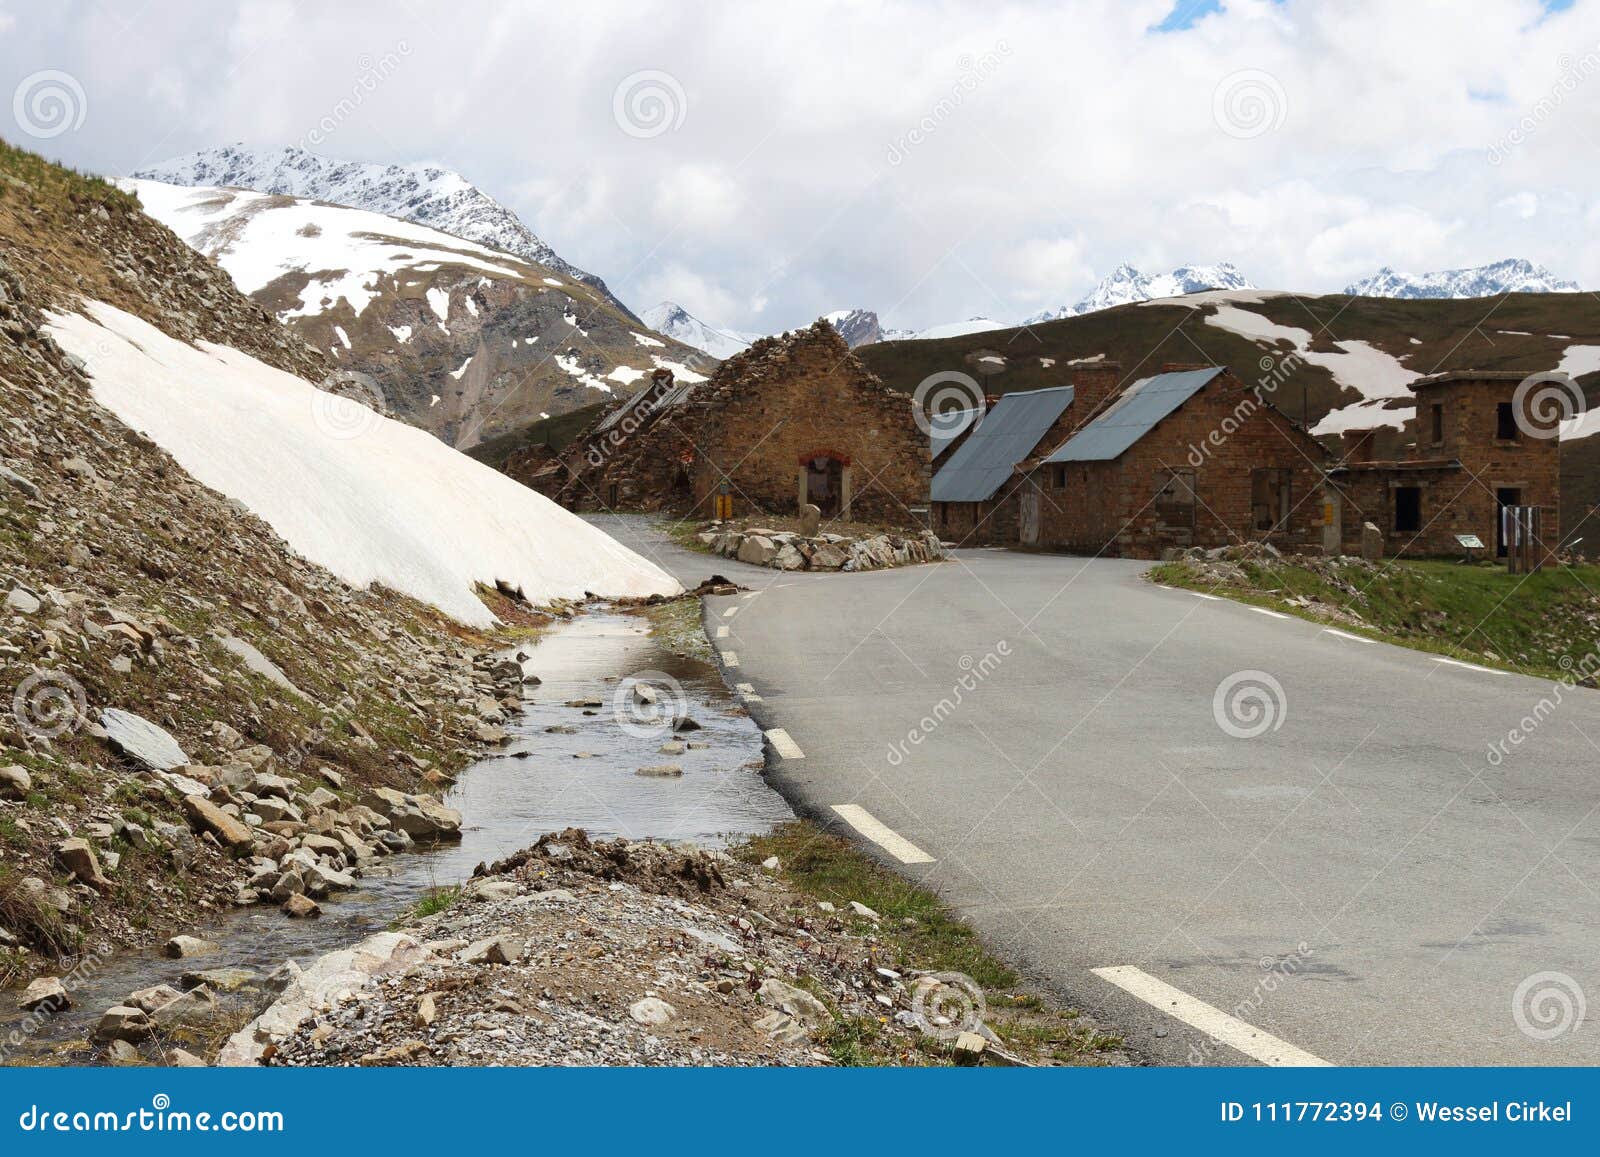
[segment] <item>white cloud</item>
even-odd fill
[[[559,250],[641,309],[668,295],[723,325],[756,328],[802,324],[828,308],[876,307],[888,324],[913,326],[1073,301],[1122,260],[1146,267],[1231,259],[1258,283],[1331,291],[1385,263],[1425,270],[1522,255],[1580,279],[1600,274],[1600,240],[1583,223],[1600,135],[1600,68],[1562,87],[1600,47],[1600,0],[1546,15],[1537,0],[1479,0],[1468,19],[1393,0],[1234,0],[1181,33],[1149,33],[1171,10],[1171,0],[1086,0],[1072,4],[889,0],[872,7],[836,0],[794,7],[596,0],[577,6],[300,5],[287,20],[284,0],[171,1],[126,24],[120,4],[99,0],[68,14],[30,15],[0,41],[7,76],[60,67],[83,81],[91,109],[83,129],[44,142],[52,156],[111,174],[208,144],[293,144],[351,89],[362,62],[408,43],[409,54],[323,147],[330,156],[444,162],[507,201]],[[627,75],[666,71],[684,93],[681,124],[646,139],[624,131],[613,118],[615,89]],[[1218,86],[1239,73],[1271,77],[1268,128],[1252,135],[1218,123]],[[896,165],[887,159],[892,145],[925,120],[933,125]],[[996,60],[975,85],[962,86],[987,54]]]

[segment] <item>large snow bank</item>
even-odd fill
[[[487,626],[494,617],[474,593],[474,585],[506,581],[536,603],[585,595],[630,596],[677,593],[680,584],[659,568],[542,496],[445,445],[426,432],[386,418],[229,347],[203,343],[196,349],[127,313],[102,303],[88,303],[87,314],[52,314],[47,327],[60,346],[86,361],[96,400],[164,448],[199,482],[245,504],[302,555],[360,588],[376,582],[429,603],[468,625]]]

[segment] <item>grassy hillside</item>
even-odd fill
[[[470,456],[498,469],[515,450],[527,445],[546,443],[558,451],[564,448],[614,401],[607,400],[534,422],[522,428],[480,443],[466,451]]]
[[[1600,566],[1551,567],[1531,576],[1508,574],[1504,565],[1425,560],[1370,563],[1360,559],[1258,559],[1167,562],[1151,570],[1149,578],[1161,584],[1220,594],[1398,644],[1467,661],[1555,679],[1571,678],[1592,686],[1593,659],[1586,663],[1600,631],[1600,596]]]

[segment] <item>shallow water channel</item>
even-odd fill
[[[553,627],[527,652],[542,683],[524,687],[521,716],[509,725],[514,740],[501,752],[470,765],[444,800],[464,817],[462,841],[370,862],[357,890],[321,900],[322,916],[312,920],[288,920],[272,905],[241,909],[188,931],[219,944],[221,952],[183,961],[164,960],[156,948],[115,954],[84,973],[73,993],[74,1007],[39,1024],[15,1008],[16,992],[0,993],[0,1045],[7,1063],[38,1063],[87,1038],[105,1007],[120,1003],[134,990],[177,979],[186,971],[234,966],[267,973],[288,959],[306,960],[353,943],[390,925],[432,888],[458,884],[480,863],[498,860],[532,843],[544,832],[577,825],[593,836],[685,841],[713,847],[766,831],[794,815],[761,776],[762,736],[710,665],[663,648],[644,618],[601,610]],[[685,710],[701,728],[676,735],[653,720]],[[680,766],[682,777],[640,776],[639,767]],[[657,701],[639,708],[632,680],[647,684]],[[668,755],[659,749],[672,740],[698,746]],[[13,1030],[27,1036],[20,1048],[6,1042]],[[570,706],[575,700],[599,700],[600,706]],[[86,1054],[67,1052],[64,1059],[86,1059]]]

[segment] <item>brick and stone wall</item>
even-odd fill
[[[928,435],[917,424],[911,396],[889,389],[856,359],[833,327],[820,321],[808,329],[761,341],[723,364],[709,382],[696,388],[695,399],[704,404],[704,422],[693,432],[697,455],[693,471],[695,510],[709,514],[711,499],[725,481],[729,485],[737,517],[757,513],[792,513],[798,509],[802,461],[819,456],[834,458],[847,473],[851,519],[903,526],[914,521],[910,508],[926,506],[930,476]]]
[[[1159,558],[1165,550],[1194,546],[1213,547],[1266,539],[1283,550],[1319,547],[1322,533],[1321,467],[1326,457],[1321,444],[1226,373],[1210,382],[1115,460],[1038,467],[1029,476],[1039,495],[1040,544],[1127,557]],[[1276,470],[1289,489],[1287,521],[1274,530],[1258,525],[1254,471]]]
[[[1545,545],[1555,548],[1561,531],[1560,451],[1557,439],[1539,437],[1502,421],[1501,407],[1511,405],[1516,386],[1526,377],[1522,372],[1474,372],[1458,371],[1415,382],[1416,414],[1404,433],[1415,448],[1416,460],[1355,466],[1335,473],[1330,480],[1343,493],[1342,524],[1345,551],[1355,553],[1359,548],[1362,522],[1371,521],[1384,532],[1386,553],[1416,556],[1449,556],[1463,553],[1455,535],[1475,534],[1493,551],[1502,492],[1513,492],[1517,503],[1542,507]],[[1419,530],[1396,529],[1396,489],[1416,486],[1420,490]]]

